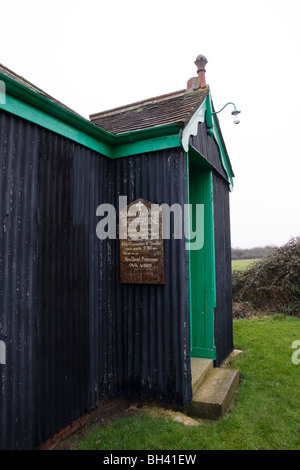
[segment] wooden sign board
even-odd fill
[[[162,234],[162,211],[158,205],[149,202],[142,199],[138,199],[120,211],[119,225],[120,239],[120,265],[121,283],[152,284],[165,284],[164,250],[164,246]]]

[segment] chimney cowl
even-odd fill
[[[206,72],[205,71],[205,67],[208,61],[206,57],[203,55],[198,55],[196,58],[195,62],[194,62],[198,69],[197,72],[202,71]]]

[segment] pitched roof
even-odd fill
[[[207,88],[194,91],[187,91],[186,89],[155,97],[112,109],[90,115],[90,119],[91,123],[112,134],[119,135],[141,130],[173,124],[177,124],[182,129],[194,113],[204,101],[208,94],[208,86]],[[75,111],[53,97],[29,81],[0,63],[0,73],[4,75],[54,103],[78,116],[82,117]]]
[[[204,101],[208,94],[208,86],[207,88],[190,92],[183,90],[137,102],[124,106],[98,113],[90,115],[90,119],[92,123],[111,133],[118,135],[135,131],[142,130],[164,125],[177,124],[181,129],[186,124],[194,113]]]

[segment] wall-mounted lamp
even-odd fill
[[[213,137],[215,133],[214,129],[213,115],[215,115],[221,112],[227,105],[231,104],[234,108],[232,112],[233,120],[234,123],[237,124],[241,121],[239,116],[241,112],[241,111],[237,110],[235,104],[231,102],[226,103],[219,111],[215,112],[212,111],[211,101],[209,99],[207,102],[206,115],[206,119],[207,131],[210,136]]]
[[[232,114],[233,118],[233,122],[236,124],[239,124],[240,122],[239,113],[240,115],[241,111],[238,111],[236,108],[235,104],[231,102],[229,102],[225,104],[220,110],[216,112],[212,112],[212,116],[213,115],[220,113],[226,106],[230,104],[233,105],[234,109],[231,114]]]

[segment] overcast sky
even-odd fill
[[[241,124],[232,124],[230,105],[219,114],[223,135],[235,175],[233,191],[231,195],[231,230],[232,246],[246,248],[270,244],[281,245],[300,233],[299,205],[300,199],[300,151],[299,147],[300,63],[299,0],[184,0],[154,0],[150,2],[131,0],[54,0],[50,2],[34,0],[0,1],[0,62],[87,118],[90,114],[173,91],[184,89],[188,79],[196,75],[195,59],[198,54],[207,56],[206,77],[211,90],[214,106],[218,110],[232,100],[241,111]]]

